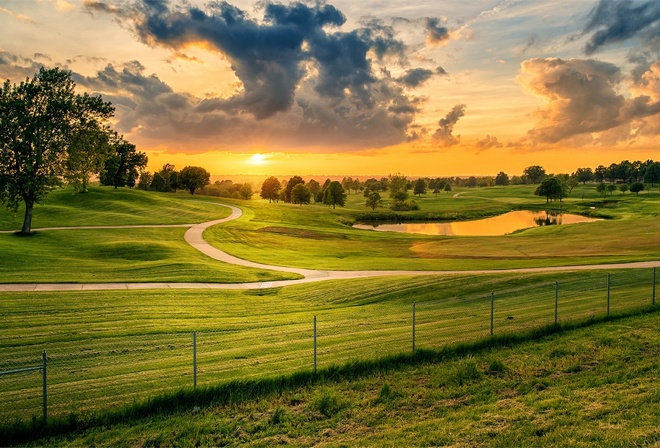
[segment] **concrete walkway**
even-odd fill
[[[248,261],[228,254],[212,246],[203,239],[203,232],[209,227],[237,219],[243,214],[238,207],[214,203],[214,204],[231,209],[231,215],[225,218],[198,224],[159,225],[109,226],[99,226],[44,228],[34,230],[65,230],[169,227],[190,227],[184,235],[185,241],[193,247],[208,256],[219,261],[246,267],[299,274],[305,278],[295,280],[243,283],[172,283],[168,282],[156,283],[88,283],[84,284],[70,283],[8,284],[0,284],[0,292],[55,291],[132,290],[149,289],[196,289],[241,290],[271,288],[320,281],[389,276],[401,276],[432,275],[436,276],[526,273],[559,272],[586,270],[638,269],[660,267],[660,260],[643,262],[546,267],[512,269],[456,271],[371,271],[367,270],[355,271],[337,271],[315,270],[270,265]]]

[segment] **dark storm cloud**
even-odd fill
[[[421,68],[414,68],[406,71],[404,75],[397,79],[401,82],[401,83],[408,87],[417,87],[421,85],[430,79],[435,74],[432,70]]]
[[[226,57],[242,85],[242,91],[228,98],[169,98],[175,93],[156,78],[144,76],[142,66],[115,68],[111,66],[95,75],[95,81],[122,91],[128,99],[122,102],[139,104],[125,112],[131,119],[121,120],[125,127],[134,129],[140,122],[140,132],[156,134],[152,128],[161,129],[154,120],[141,120],[140,115],[150,116],[160,107],[160,114],[200,124],[205,119],[222,127],[217,133],[233,132],[239,142],[248,142],[256,132],[262,141],[275,136],[293,147],[307,144],[336,145],[335,149],[385,146],[407,141],[408,132],[421,101],[404,92],[399,82],[391,77],[384,64],[406,65],[406,45],[397,38],[393,27],[373,18],[363,20],[359,28],[345,31],[338,28],[346,22],[344,15],[332,5],[321,3],[310,4],[294,3],[286,5],[267,2],[259,3],[264,19],[256,20],[240,9],[225,2],[210,2],[203,9],[183,3],[176,6],[166,1],[130,2],[86,0],[89,12],[111,13],[132,29],[139,40],[149,45],[168,48],[178,55],[189,45],[201,45]],[[447,74],[439,67],[436,71],[410,72],[403,82],[421,84],[425,77]],[[225,129],[228,122],[233,126],[232,130]]]
[[[441,25],[441,19],[433,17],[428,17],[423,19],[423,23],[425,30],[426,34],[427,42],[432,45],[437,45],[442,44],[449,40],[450,37],[448,28]]]
[[[637,1],[627,0],[601,0],[590,12],[583,34],[593,33],[584,48],[585,54],[592,54],[602,47],[611,43],[621,42],[634,37],[640,37],[644,40],[654,40],[660,33],[660,2],[656,0]]]
[[[460,118],[465,115],[466,105],[462,104],[455,106],[446,116],[446,117],[439,120],[438,127],[433,135],[433,140],[444,147],[449,147],[458,144],[460,141],[460,135],[456,136],[453,135],[453,128]]]

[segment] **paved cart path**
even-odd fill
[[[237,219],[243,214],[238,207],[214,203],[231,209],[231,214],[225,218],[198,224],[157,225],[107,226],[64,227],[41,228],[36,230],[70,230],[169,227],[189,227],[184,236],[186,242],[206,255],[219,261],[246,267],[299,274],[305,278],[294,280],[290,280],[244,283],[180,283],[170,282],[148,283],[60,283],[0,284],[0,292],[43,291],[137,290],[142,289],[206,289],[239,290],[279,287],[326,280],[348,279],[387,276],[442,275],[461,275],[556,272],[585,270],[645,268],[660,267],[660,260],[628,263],[581,265],[509,269],[437,271],[383,270],[372,271],[368,270],[350,271],[314,270],[271,265],[253,262],[236,257],[210,245],[203,237],[203,231],[212,226]]]

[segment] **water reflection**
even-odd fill
[[[468,236],[495,236],[508,234],[518,230],[539,226],[560,225],[598,221],[598,219],[590,218],[573,214],[564,214],[548,212],[516,211],[494,217],[471,221],[463,221],[443,223],[416,223],[394,224],[379,224],[375,225],[359,224],[354,225],[355,228],[371,230],[423,234],[427,235]]]

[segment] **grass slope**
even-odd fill
[[[219,283],[263,281],[298,278],[298,275],[235,266],[213,260],[188,245],[183,239],[186,228],[150,228],[146,229],[112,229],[56,230],[37,232],[29,237],[19,237],[10,233],[0,234],[0,283],[19,283],[152,282],[215,282]],[[223,218],[229,215],[229,209],[218,205],[213,199],[193,197],[186,194],[165,194],[133,190],[98,187],[85,194],[75,194],[72,189],[56,190],[49,195],[42,205],[36,206],[33,224],[37,227],[167,224],[191,224]],[[3,208],[0,212],[0,229],[13,229],[20,227],[19,214],[13,215]]]
[[[57,417],[72,412],[100,411],[192,385],[192,331],[197,330],[198,385],[207,386],[238,379],[262,379],[311,369],[313,362],[313,318],[317,317],[319,369],[353,360],[411,352],[411,307],[416,302],[416,348],[421,349],[440,349],[448,344],[473,342],[490,335],[490,292],[495,290],[494,335],[516,334],[554,322],[555,282],[559,282],[559,321],[563,323],[605,315],[607,308],[606,274],[602,272],[581,273],[432,277],[377,278],[298,285],[294,287],[252,291],[215,291],[211,290],[0,293],[0,316],[4,324],[0,330],[0,372],[38,365],[42,349],[47,351],[49,360],[49,414]],[[6,423],[17,417],[40,415],[40,373],[0,377],[0,422]],[[613,314],[642,308],[651,304],[651,270],[615,271],[611,276],[610,310]]]
[[[281,444],[297,446],[653,446],[660,443],[660,390],[657,386],[660,354],[660,314],[656,313],[588,327],[509,347],[491,349],[434,363],[399,368],[349,380],[326,381],[311,387],[303,387],[258,399],[170,414],[162,414],[109,426],[92,427],[76,433],[34,441],[35,445],[80,446],[271,446]]]

